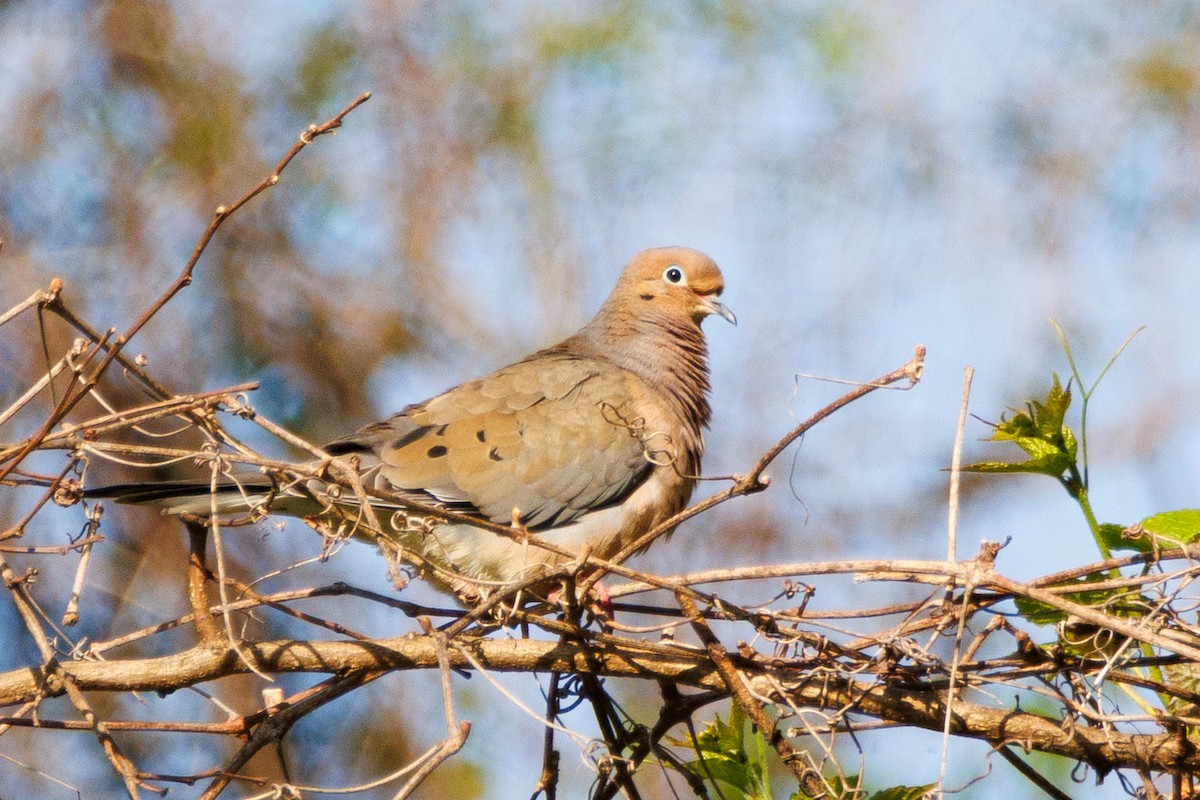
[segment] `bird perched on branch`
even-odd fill
[[[699,474],[704,430],[710,419],[707,347],[700,323],[714,313],[735,324],[734,315],[718,300],[724,280],[716,264],[703,253],[681,246],[642,251],[628,264],[595,317],[572,337],[479,379],[470,381],[326,445],[326,453],[355,460],[365,486],[414,502],[505,525],[515,523],[560,549],[576,555],[585,547],[605,559],[686,507]],[[427,516],[386,500],[372,501],[391,538],[432,569],[432,579],[467,598],[477,597],[489,583],[519,580],[567,556],[522,543],[495,531]],[[207,481],[115,486],[88,492],[125,502],[160,505],[166,513],[203,515],[234,513],[267,504],[271,511],[309,517],[356,504],[348,491],[330,491],[330,483],[310,479],[280,486],[262,474],[220,483],[214,496]]]

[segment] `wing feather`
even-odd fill
[[[521,510],[523,523],[534,529],[570,522],[589,510],[619,501],[644,480],[652,469],[639,436],[620,420],[632,418],[633,398],[628,375],[615,366],[592,360],[542,354],[537,362],[523,361],[479,380],[470,382],[330,445],[340,452],[359,452],[378,464],[378,477],[397,491],[425,494],[446,502],[468,504],[484,517],[497,522],[509,522],[514,507]]]

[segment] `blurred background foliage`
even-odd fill
[[[810,433],[771,491],[693,522],[638,563],[659,570],[826,557],[939,557],[944,549],[945,480],[964,364],[978,368],[972,409],[991,420],[1066,369],[1047,318],[1064,323],[1081,364],[1097,368],[1135,326],[1150,325],[1092,402],[1093,503],[1104,520],[1122,522],[1195,502],[1200,483],[1200,337],[1195,336],[1200,270],[1200,6],[1180,0],[1138,4],[1066,3],[674,2],[81,2],[41,0],[0,5],[0,308],[63,276],[67,300],[96,326],[125,328],[180,271],[213,210],[260,180],[308,123],[324,120],[365,89],[374,99],[293,163],[279,186],[231,219],[200,261],[196,282],[134,342],[157,376],[180,393],[258,379],[255,407],[315,442],[333,437],[566,335],[590,316],[626,259],[642,247],[675,242],[705,249],[724,267],[737,330],[711,325],[715,415],[706,473],[742,471],[776,436],[840,391],[797,373],[866,380],[904,362],[917,341],[929,346],[927,379],[915,392],[871,397]],[[392,768],[439,736],[433,683],[396,675],[369,688],[371,704],[344,700],[296,730],[296,773],[311,783],[353,782]],[[81,633],[98,639],[131,628],[182,602],[176,589],[183,545],[174,525],[131,512],[112,519]],[[968,555],[979,538],[1015,537],[1001,565],[1017,578],[1078,562],[1091,537],[1056,491],[1016,479],[1007,484],[969,482],[960,538]],[[477,724],[467,751],[435,777],[427,796],[494,796],[510,780],[525,794],[536,778],[540,730],[477,679],[462,687],[463,715]],[[937,737],[866,735],[870,785],[931,781],[940,749]],[[44,367],[37,325],[12,325],[0,341],[0,407],[20,394]],[[346,578],[387,591],[382,564],[363,546],[305,580]],[[243,538],[233,548],[249,574],[264,554],[316,551],[300,534]],[[168,738],[133,756],[180,773],[204,763],[203,746]],[[76,751],[59,776],[86,787],[115,787],[103,766]],[[0,796],[62,790],[35,775],[0,763]],[[35,743],[9,731],[0,752],[28,758]],[[976,774],[980,757],[952,768],[950,782]],[[569,766],[563,776],[582,792],[589,773]],[[73,334],[50,324],[50,347],[61,348]],[[817,597],[830,608],[849,600],[833,589]],[[118,379],[107,390],[130,401],[134,390]],[[397,622],[382,616],[363,623],[393,633]],[[656,701],[630,687],[630,708]],[[255,703],[258,683],[244,680],[244,703]],[[0,655],[6,669],[30,654]],[[872,586],[854,601],[885,597]],[[5,607],[0,627],[19,624]],[[969,440],[990,433],[975,422]]]

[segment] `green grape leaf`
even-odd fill
[[[934,788],[935,784],[929,784],[922,786],[899,786],[882,790],[871,795],[869,800],[921,800]]]
[[[1072,429],[1064,424],[1061,429],[1064,445],[1066,452],[1070,457],[1073,462],[1077,458],[1078,443]]]
[[[839,775],[834,775],[822,778],[829,790],[825,796],[829,798],[846,798],[846,800],[857,800],[867,797],[861,787],[861,775],[850,775],[843,777]],[[801,789],[790,795],[789,800],[811,800],[811,796],[806,793]]]
[[[1052,439],[1060,436],[1064,426],[1065,416],[1071,401],[1071,393],[1069,389],[1064,390],[1061,385],[1057,374],[1052,374],[1053,382],[1045,403],[1031,401],[1030,406],[1038,433],[1046,439]]]
[[[764,775],[760,765],[751,761],[745,749],[745,713],[734,704],[729,723],[717,716],[691,741],[671,741],[675,745],[693,748],[697,754],[697,759],[682,765],[688,772],[704,781],[714,780],[736,790],[745,798],[761,798],[764,793]]]
[[[1075,466],[1078,444],[1074,433],[1063,423],[1071,401],[1070,389],[1063,389],[1056,374],[1044,401],[1030,400],[1025,411],[1015,411],[1011,418],[1003,416],[990,437],[990,441],[1012,441],[1030,457],[1025,462],[984,462],[963,466],[964,471],[980,473],[1015,473],[1042,474],[1058,478]]]
[[[1078,657],[1085,658],[1104,659],[1115,655],[1126,646],[1129,637],[1115,632],[1107,628],[1075,620],[1071,620],[1059,627],[1059,641],[1066,652]]]
[[[1104,523],[1099,526],[1099,539],[1112,551],[1129,550],[1144,552],[1150,551],[1151,547],[1147,537],[1132,538],[1125,536],[1126,526],[1112,523]]]
[[[1014,473],[1041,474],[1057,477],[1061,476],[1071,465],[1074,461],[1067,454],[1056,451],[1043,456],[1032,458],[1023,462],[982,462],[961,467],[964,472],[989,473]]]
[[[1193,693],[1200,692],[1200,666],[1194,663],[1175,664],[1169,664],[1162,667],[1170,686],[1181,688]],[[1194,703],[1175,696],[1167,698],[1167,707],[1172,714],[1183,716],[1195,716],[1200,710]]]
[[[1022,437],[1013,441],[1035,460],[1042,460],[1056,458],[1066,459],[1069,464],[1069,454],[1057,443],[1034,437]]]
[[[1171,546],[1190,543],[1200,537],[1200,509],[1180,509],[1155,514],[1144,519],[1139,523],[1142,529],[1154,535],[1159,540],[1160,544],[1164,541],[1169,542]]]
[[[1016,597],[1015,602],[1019,614],[1028,621],[1040,625],[1052,625],[1064,620],[1068,617],[1065,612],[1041,602],[1027,597]]]
[[[1192,543],[1200,539],[1200,509],[1180,509],[1152,515],[1129,527],[1109,524],[1101,525],[1101,536],[1110,549],[1131,550],[1142,552],[1174,547]]]
[[[1128,590],[1121,587],[1114,587],[1103,589],[1086,589],[1087,584],[1107,580],[1110,576],[1103,573],[1097,573],[1078,579],[1055,585],[1055,588],[1067,586],[1080,586],[1078,591],[1065,592],[1060,595],[1063,599],[1080,605],[1093,606],[1103,605],[1106,612],[1116,616],[1135,617],[1144,615],[1144,608],[1131,599],[1112,602],[1113,598],[1127,596]],[[1016,597],[1014,601],[1021,616],[1032,623],[1040,625],[1052,625],[1067,620],[1069,613],[1037,600],[1026,597]]]
[[[745,797],[754,797],[754,778],[747,764],[717,754],[705,753],[703,761],[698,759],[684,765],[689,772],[704,781],[714,780],[728,787],[732,787]]]
[[[861,775],[851,775],[844,778],[833,776],[824,779],[830,790],[826,796],[830,798],[868,798],[861,785]],[[868,800],[921,800],[934,788],[935,784],[929,784],[922,786],[899,786],[883,789],[870,795]],[[789,800],[811,800],[810,796],[799,789],[790,796]]]

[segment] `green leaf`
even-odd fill
[[[1053,625],[1066,619],[1068,615],[1062,611],[1039,601],[1024,597],[1016,597],[1015,602],[1019,614],[1028,621],[1040,625]]]
[[[1061,435],[1065,418],[1071,399],[1071,392],[1062,388],[1057,374],[1052,374],[1052,385],[1044,401],[1031,400],[1026,403],[1026,411],[1017,411],[1011,419],[1002,418],[992,437],[996,441],[1020,438],[1039,438],[1049,441],[1056,441]]]
[[[1024,412],[1018,412],[1011,418],[1007,418],[1002,414],[1000,422],[996,426],[991,438],[992,441],[1016,440],[1022,438],[1036,438],[1038,432],[1034,421],[1031,415]]]
[[[1128,596],[1128,589],[1120,587],[1113,587],[1105,589],[1086,589],[1087,584],[1107,580],[1110,576],[1106,573],[1098,573],[1085,576],[1079,579],[1058,584],[1054,588],[1066,586],[1079,586],[1081,590],[1059,594],[1063,599],[1080,605],[1093,606],[1104,606],[1105,611],[1116,616],[1132,617],[1145,615],[1144,609],[1132,600],[1112,602],[1113,598]],[[1032,623],[1040,625],[1054,625],[1069,618],[1068,613],[1040,601],[1026,597],[1015,597],[1015,603],[1021,616]]]
[[[1125,527],[1112,524],[1101,525],[1101,536],[1110,549],[1144,552],[1190,544],[1200,539],[1200,509],[1180,509],[1152,515],[1131,526]]]
[[[1059,641],[1066,652],[1081,658],[1103,659],[1114,656],[1126,645],[1129,637],[1115,632],[1108,628],[1076,620],[1070,620],[1059,628]]]
[[[844,800],[864,800],[867,796],[861,785],[861,775],[846,776],[844,780],[838,775],[824,778],[830,790],[827,794],[826,798],[840,798]],[[935,787],[934,783],[921,786],[897,786],[881,790],[870,795],[868,800],[921,800]],[[797,791],[790,796],[789,800],[810,800],[810,796],[801,791]]]
[[[1142,552],[1147,552],[1152,548],[1146,537],[1131,538],[1124,536],[1126,526],[1112,523],[1104,523],[1099,526],[1099,539],[1111,550],[1132,550]]]
[[[920,800],[924,797],[933,789],[936,784],[928,784],[921,786],[899,786],[886,789],[871,795],[870,800]]]
[[[1055,457],[1068,457],[1068,455],[1060,444],[1035,437],[1022,436],[1012,440],[1033,459],[1045,459]]]
[[[699,760],[690,762],[685,765],[689,772],[707,782],[714,780],[721,784],[734,788],[745,798],[757,797],[752,774],[746,764],[715,754],[706,754],[703,763]]]
[[[1200,535],[1200,509],[1181,509],[1173,511],[1163,512],[1147,517],[1139,523],[1142,529],[1154,535],[1161,542],[1165,540],[1173,544],[1186,544],[1195,541]]]
[[[862,800],[867,796],[861,787],[861,775],[850,775],[843,777],[839,775],[834,775],[822,778],[829,789],[824,798],[839,798],[843,800]],[[811,796],[802,790],[798,790],[790,796],[788,800],[811,800]]]
[[[1032,400],[1030,404],[1037,430],[1044,438],[1053,439],[1060,436],[1064,426],[1065,415],[1070,405],[1071,399],[1070,389],[1064,390],[1061,385],[1057,374],[1052,374],[1053,383],[1044,404]]]
[[[1066,452],[1070,457],[1073,463],[1076,459],[1078,448],[1078,443],[1072,430],[1064,424],[1061,429]]]
[[[1164,665],[1162,669],[1172,687],[1181,688],[1193,693],[1200,691],[1200,666],[1194,663],[1175,664]],[[1195,704],[1175,696],[1167,698],[1167,707],[1171,714],[1183,716],[1195,716],[1200,711]]]
[[[1044,401],[1030,400],[1025,411],[1016,411],[1010,419],[1002,416],[991,437],[991,441],[1012,441],[1030,457],[1025,462],[982,462],[962,467],[964,471],[983,473],[1015,473],[1042,474],[1057,478],[1075,467],[1078,444],[1074,433],[1063,423],[1071,401],[1071,391],[1064,390],[1056,373],[1052,378],[1052,385]]]
[[[763,766],[756,761],[752,763],[745,749],[745,712],[734,704],[729,723],[723,722],[718,715],[691,741],[673,742],[678,745],[692,747],[697,754],[697,759],[683,765],[688,772],[704,781],[716,781],[738,791],[744,798],[761,798],[765,796]]]
[[[1007,473],[1042,474],[1058,478],[1069,468],[1074,461],[1066,453],[1054,452],[1045,456],[1030,459],[1023,462],[983,462],[962,466],[962,471],[966,472],[989,473]]]

